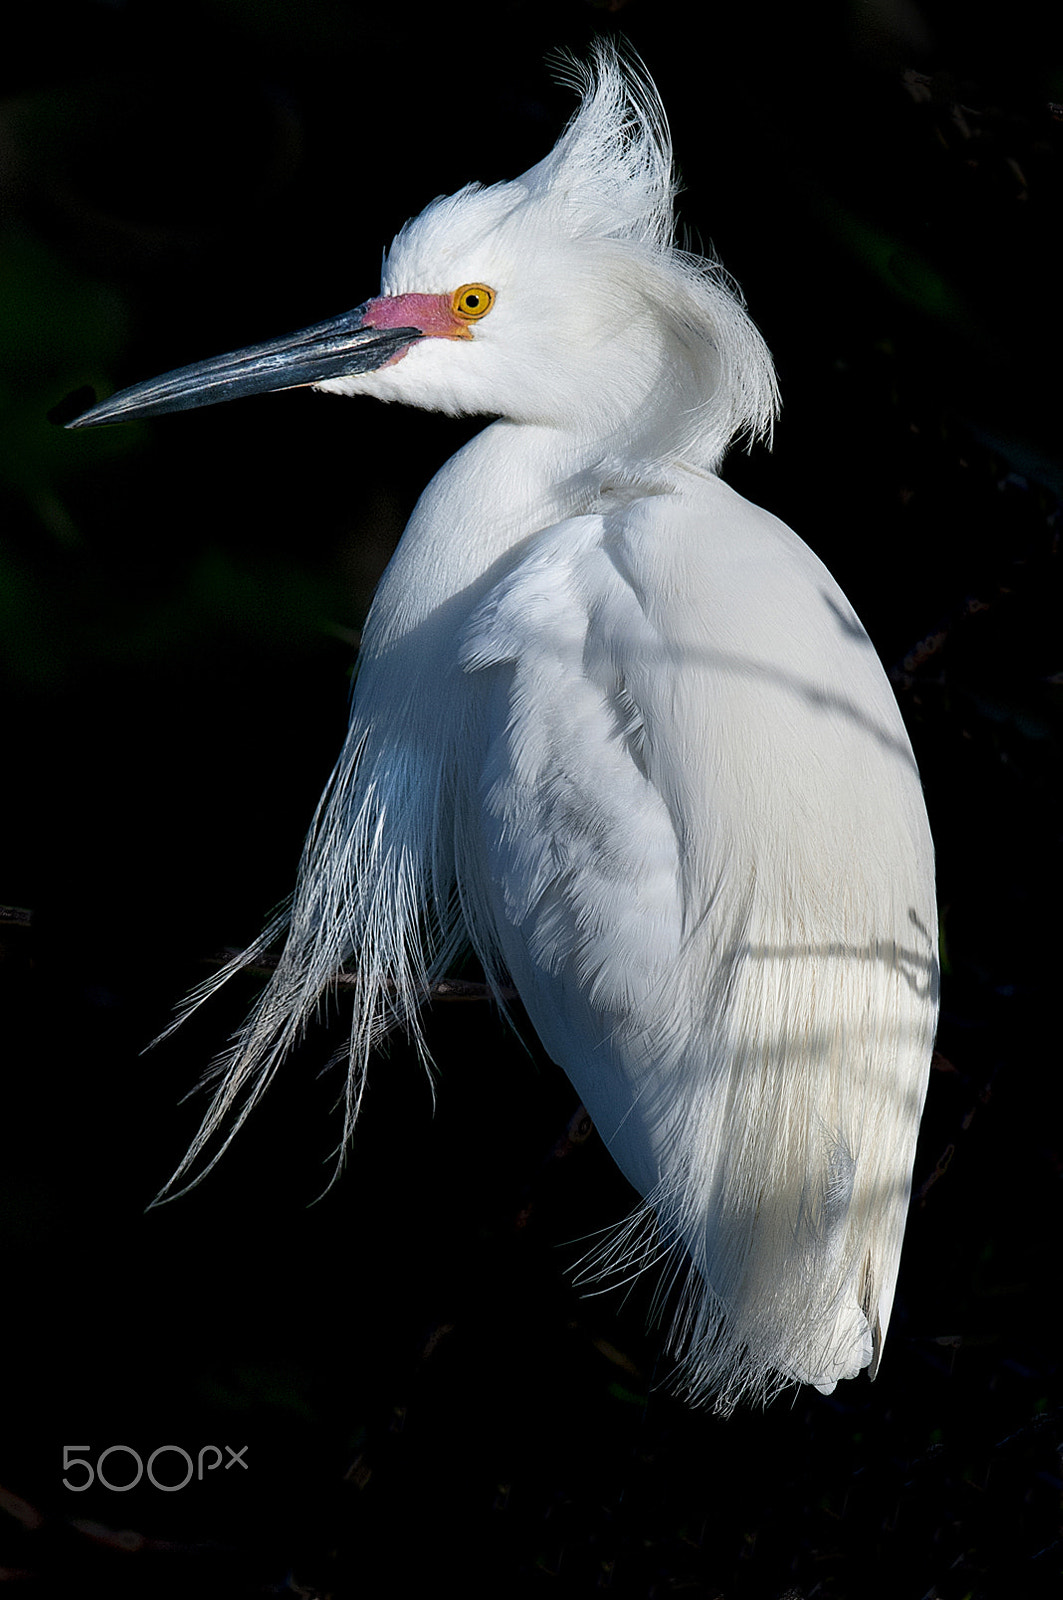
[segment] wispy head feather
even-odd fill
[[[447,292],[460,282],[488,282],[498,293],[498,306],[478,334],[471,360],[460,365],[439,359],[438,389],[414,401],[452,411],[490,412],[522,421],[553,423],[602,445],[602,460],[621,453],[629,464],[678,460],[713,471],[733,442],[769,437],[779,400],[770,353],[744,307],[740,291],[717,262],[681,249],[675,240],[675,179],[667,120],[657,92],[641,63],[602,42],[587,65],[566,60],[563,72],[583,96],[578,110],[549,155],[518,178],[486,188],[475,185],[436,200],[400,231],[386,259],[382,284],[385,293]],[[406,374],[396,373],[393,398],[403,400]],[[425,373],[436,351],[413,351]]]

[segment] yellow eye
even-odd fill
[[[455,314],[466,321],[474,321],[480,319],[490,311],[494,303],[495,297],[494,291],[486,285],[475,283],[464,285],[457,289],[452,298],[452,307]]]

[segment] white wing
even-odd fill
[[[914,759],[888,683],[862,628],[831,576],[792,532],[708,475],[692,474],[682,491],[638,498],[549,529],[477,609],[461,643],[462,664],[482,688],[487,722],[479,792],[458,805],[457,871],[465,912],[479,944],[499,948],[544,1045],[570,1076],[618,1164],[655,1214],[661,1242],[694,1262],[672,1329],[691,1395],[715,1394],[724,1410],[744,1393],[765,1396],[795,1378],[826,1390],[876,1359],[890,1313],[936,1011],[932,851]],[[645,1210],[601,1257],[602,1268],[619,1271],[645,1251]]]

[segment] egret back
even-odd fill
[[[487,737],[479,792],[467,802],[480,827],[459,865],[465,899],[502,953],[541,1039],[573,1079],[617,1162],[646,1202],[598,1253],[591,1269],[623,1278],[654,1252],[672,1256],[672,1341],[683,1354],[681,1382],[694,1397],[713,1395],[724,1408],[743,1395],[766,1396],[793,1378],[828,1390],[876,1358],[891,1308],[936,1014],[932,851],[914,758],[888,683],[863,630],[833,579],[796,535],[707,475],[676,472],[671,490],[629,499],[547,532],[479,607],[461,644],[464,666],[488,681]]]

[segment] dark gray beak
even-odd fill
[[[362,325],[367,303],[347,313],[292,334],[197,363],[132,386],[91,407],[64,425],[77,428],[137,419],[213,404],[252,394],[318,383],[327,379],[364,373],[382,366],[422,334],[418,328],[375,328]]]

